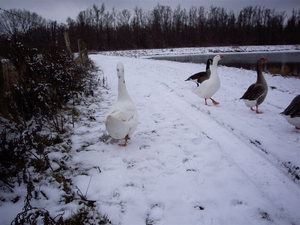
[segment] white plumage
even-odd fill
[[[197,87],[193,90],[193,93],[197,94],[200,97],[205,99],[205,105],[207,105],[207,99],[211,99],[211,101],[216,105],[220,103],[211,98],[219,89],[220,87],[220,81],[219,77],[217,73],[217,67],[218,61],[224,57],[223,55],[218,55],[213,58],[213,63],[211,69],[211,73],[210,78],[204,81]]]
[[[121,139],[125,138],[125,144],[118,144],[121,146],[127,146],[127,141],[137,128],[138,122],[137,110],[132,100],[127,91],[125,83],[124,71],[124,67],[122,62],[118,62],[117,66],[118,84],[118,99],[116,103],[110,109],[105,118],[106,129],[113,139]]]

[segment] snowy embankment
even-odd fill
[[[138,50],[118,51],[113,51],[101,52],[101,54],[106,55],[122,56],[131,57],[136,57],[141,58],[146,57],[146,58],[155,56],[164,55],[195,55],[200,54],[217,53],[215,54],[222,53],[227,53],[250,52],[270,52],[295,51],[299,51],[300,47],[297,45],[275,45],[277,46],[271,45],[264,46],[229,46],[207,47],[203,47],[181,48],[177,48],[155,49]]]
[[[180,63],[112,56],[95,55],[91,57],[100,67],[107,78],[110,90],[98,94],[105,100],[88,106],[97,122],[93,123],[73,137],[74,151],[83,145],[83,139],[90,146],[76,154],[78,162],[99,167],[101,171],[89,171],[92,179],[87,195],[96,201],[102,213],[106,213],[114,224],[299,224],[300,195],[299,180],[300,152],[300,133],[287,123],[279,114],[299,92],[299,79],[276,77],[265,75],[270,88],[267,98],[260,108],[265,113],[258,115],[252,112],[239,99],[249,85],[256,80],[256,72],[221,66],[218,70],[221,81],[221,88],[214,97],[220,102],[220,106],[205,106],[204,101],[190,91],[197,85],[183,81],[189,76],[205,69],[205,64]],[[117,89],[116,65],[118,61],[123,61],[125,69],[125,76],[128,90],[137,107],[139,115],[139,125],[126,148],[120,148],[116,143],[104,143],[99,140],[105,131],[105,126],[101,121],[110,106],[116,101]],[[85,177],[77,180],[82,189],[86,188],[88,177]]]
[[[152,55],[165,54],[158,50],[140,51],[108,52],[89,56],[103,70],[99,76],[107,78],[108,89],[99,88],[94,91],[94,95],[82,100],[76,107],[81,114],[76,122],[72,139],[72,149],[69,155],[54,152],[49,158],[67,158],[66,163],[71,167],[78,167],[79,175],[73,175],[73,182],[87,199],[95,201],[96,207],[102,214],[106,214],[113,224],[131,225],[140,224],[150,225],[171,224],[181,225],[210,224],[218,225],[232,224],[259,225],[263,224],[300,225],[300,169],[300,131],[288,124],[284,118],[279,115],[296,95],[300,94],[300,79],[275,76],[264,74],[269,86],[269,92],[265,101],[259,108],[264,114],[255,114],[239,99],[246,90],[256,79],[256,72],[242,69],[219,66],[218,71],[221,82],[221,89],[213,96],[221,104],[217,106],[204,106],[204,100],[192,93],[196,83],[183,81],[189,76],[205,69],[205,62],[198,64],[161,61],[141,58]],[[128,91],[136,105],[139,117],[139,126],[126,147],[121,147],[107,135],[103,121],[104,117],[111,105],[115,103],[117,96],[117,83],[116,66],[119,61],[123,62],[125,69],[125,78]],[[68,216],[76,211],[76,204],[72,203],[63,206],[59,204],[59,193],[45,186],[41,186],[41,190],[53,198],[36,204],[45,208],[54,216],[61,212]],[[296,50],[297,46],[272,46],[266,51],[285,50]],[[208,51],[204,50],[170,50],[169,54],[175,54]],[[21,208],[14,210],[14,204],[7,206],[11,214],[20,212]],[[260,51],[260,47],[238,47],[248,51]],[[209,48],[214,50],[226,51],[226,48]],[[1,215],[5,215],[2,206]]]

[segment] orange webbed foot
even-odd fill
[[[122,143],[124,144],[117,144],[121,147],[126,147],[127,145],[127,143]]]
[[[216,105],[220,104],[220,103],[211,98],[210,98],[213,104]]]
[[[127,141],[130,140],[129,135],[128,137],[128,133],[125,137],[125,143],[121,144],[117,144],[121,147],[126,147],[127,145]]]
[[[256,106],[256,113],[258,114],[262,114],[264,112],[258,111],[258,106]]]

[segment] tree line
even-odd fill
[[[121,11],[113,9],[107,12],[104,4],[99,6],[95,4],[80,12],[75,20],[68,18],[65,24],[59,24],[55,21],[46,20],[37,14],[24,10],[11,9],[0,13],[0,40],[8,39],[22,41],[23,44],[40,49],[52,45],[64,47],[63,31],[69,31],[72,48],[77,50],[77,40],[80,39],[86,43],[89,50],[101,51],[106,50],[139,49],[176,47],[187,47],[233,45],[262,45],[285,44],[299,44],[300,32],[300,9],[293,9],[291,16],[287,15],[285,11],[281,12],[263,7],[257,6],[249,6],[236,13],[232,11],[227,12],[224,8],[212,6],[207,10],[202,6],[197,7],[193,6],[189,9],[182,8],[179,4],[175,9],[159,4],[149,11],[145,11],[137,6],[132,10],[125,9]]]

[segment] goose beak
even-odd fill
[[[221,60],[223,57],[224,59],[224,55],[220,55]]]

